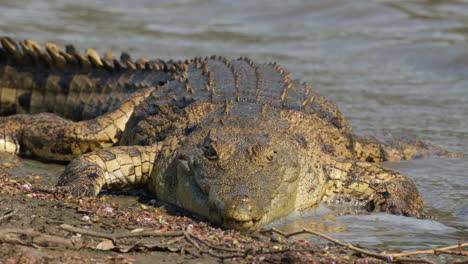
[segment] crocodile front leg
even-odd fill
[[[161,149],[163,143],[159,143],[149,146],[125,146],[115,147],[85,154],[72,160],[61,175],[58,182],[56,190],[69,192],[77,196],[83,195],[88,196],[96,196],[102,188],[109,190],[115,189],[120,190],[140,185],[145,183],[149,177],[153,168],[156,157]]]
[[[423,201],[415,185],[411,179],[404,175],[368,162],[352,160],[340,160],[331,158],[331,162],[329,162],[323,167],[328,179],[325,189],[325,200],[333,199],[334,197],[342,195],[353,197],[359,200],[368,201],[368,209],[371,211],[381,211],[408,216],[419,216],[419,212],[423,207]]]
[[[76,122],[64,119],[54,114],[47,113],[43,113],[35,115],[29,115],[23,114],[4,117],[0,117],[0,151],[18,154],[20,152],[29,152],[38,157],[45,160],[68,161],[84,153],[114,146],[118,141],[133,111],[134,107],[150,94],[156,88],[149,88],[131,94],[129,98],[113,111],[94,119],[84,121]]]

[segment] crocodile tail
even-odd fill
[[[7,37],[0,37],[0,115],[8,115],[18,113],[28,113],[51,112],[73,120],[80,120],[92,118],[114,109],[128,94],[145,87],[156,87],[168,81],[179,69],[180,65],[176,62],[167,62],[160,60],[149,60],[143,57],[135,61],[125,52],[117,60],[112,52],[106,52],[102,58],[94,49],[88,49],[85,54],[78,53],[74,47],[69,45],[63,51],[54,43],[46,43],[44,51],[35,41],[29,40],[16,42]]]
[[[381,133],[375,136],[354,136],[353,144],[352,145],[355,156],[355,158],[371,162],[397,161],[402,160],[406,160],[418,158],[429,158],[433,157],[442,158],[463,158],[462,156],[445,150],[440,147],[434,145],[420,140],[416,138],[406,137],[395,137],[387,133]]]

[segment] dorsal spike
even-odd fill
[[[25,40],[24,42],[25,46],[26,46],[32,51],[36,53],[41,54],[43,53],[41,48],[39,44],[36,42],[32,40]]]
[[[163,69],[165,67],[160,66],[157,62],[151,62],[152,66],[152,67],[154,70],[159,71]]]
[[[120,61],[124,64],[126,64],[129,60],[131,63],[131,55],[130,57],[129,53],[125,52],[122,52],[120,57]]]
[[[19,44],[23,52],[23,54],[25,54],[29,55],[29,57],[33,59],[34,61],[37,56],[35,54],[34,50],[24,42],[19,42]]]
[[[116,59],[113,60],[114,69],[118,71],[122,71],[126,69],[120,61]]]
[[[60,50],[60,49],[57,44],[56,44],[52,42],[46,42],[45,47],[46,45],[46,49],[48,49],[54,51],[58,53]]]
[[[135,70],[137,69],[134,63],[133,63],[129,60],[127,60],[126,63],[127,69],[131,70]]]
[[[73,56],[63,51],[60,51],[59,54],[66,60],[67,64],[72,64],[70,65],[76,64],[77,61],[76,60]]]
[[[102,59],[104,60],[102,60],[103,66],[103,67],[109,71],[114,71],[114,68],[113,61],[107,60]]]
[[[56,44],[51,42],[47,42],[45,46],[46,46],[46,50],[49,55],[52,59],[54,66],[60,69],[62,69],[66,64],[67,63],[65,59],[61,54],[60,56],[60,49]]]
[[[86,52],[86,54],[90,62],[95,66],[103,66],[102,60],[101,59],[99,55],[96,50],[92,49],[87,49]]]
[[[40,45],[36,42],[32,40],[25,40],[24,42],[25,46],[33,53],[31,55],[37,59],[37,61],[41,62],[46,65],[49,65],[50,60],[46,54],[42,49]]]
[[[145,70],[146,68],[145,64],[143,63],[141,63],[137,61],[135,64],[136,68],[136,69],[141,70]]]
[[[75,53],[74,56],[77,60],[78,61],[80,66],[84,69],[88,69],[91,68],[91,64],[89,60],[87,59],[89,58],[87,58],[82,55],[78,53]]]
[[[22,63],[25,64],[35,64],[39,62],[38,55],[27,45],[23,42],[18,42],[19,45],[22,51],[23,56],[22,59]]]
[[[113,61],[115,58],[115,57],[114,53],[110,51],[106,51],[104,54],[104,59],[109,61]]]
[[[149,61],[149,59],[143,56],[141,56],[137,61],[137,63],[141,63],[144,64]]]
[[[75,47],[73,45],[69,44],[65,46],[65,49],[68,54],[73,55],[77,53],[77,51]]]
[[[20,54],[17,46],[16,43],[9,38],[7,37],[2,37],[0,40],[2,44],[2,46],[7,52],[8,53],[16,59],[20,58]]]
[[[145,68],[148,70],[154,70],[153,65],[151,62],[152,61],[149,61],[145,63]]]

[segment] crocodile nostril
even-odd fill
[[[181,160],[183,159],[179,160],[178,164],[177,165],[177,170],[185,174],[187,174],[191,171],[190,169],[189,162],[186,160]]]

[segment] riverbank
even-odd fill
[[[216,228],[200,220],[177,215],[177,212],[168,213],[163,206],[157,207],[152,200],[143,200],[137,205],[130,207],[121,207],[114,203],[108,203],[106,195],[98,198],[78,198],[56,194],[55,195],[33,191],[29,183],[11,178],[3,174],[0,180],[0,203],[3,204],[0,214],[1,223],[0,234],[0,262],[5,263],[130,263],[153,263],[156,258],[159,262],[178,263],[259,262],[277,262],[294,263],[303,262],[324,263],[385,263],[382,261],[357,255],[353,251],[332,246],[315,245],[305,240],[291,241],[268,235],[248,235],[233,231],[227,231]]]
[[[116,195],[105,194],[96,198],[78,198],[63,194],[51,194],[33,190],[34,185],[41,182],[41,177],[35,174],[25,173],[23,175],[11,173],[20,169],[21,163],[3,162],[0,167],[0,254],[0,263],[152,263],[156,260],[160,263],[334,263],[387,263],[399,259],[377,259],[325,240],[318,243],[312,243],[307,240],[288,239],[283,235],[273,232],[246,234],[231,230],[223,230],[212,226],[203,220],[179,210],[159,203],[150,197],[144,196],[133,202],[115,200]],[[420,259],[410,263],[431,263]]]

